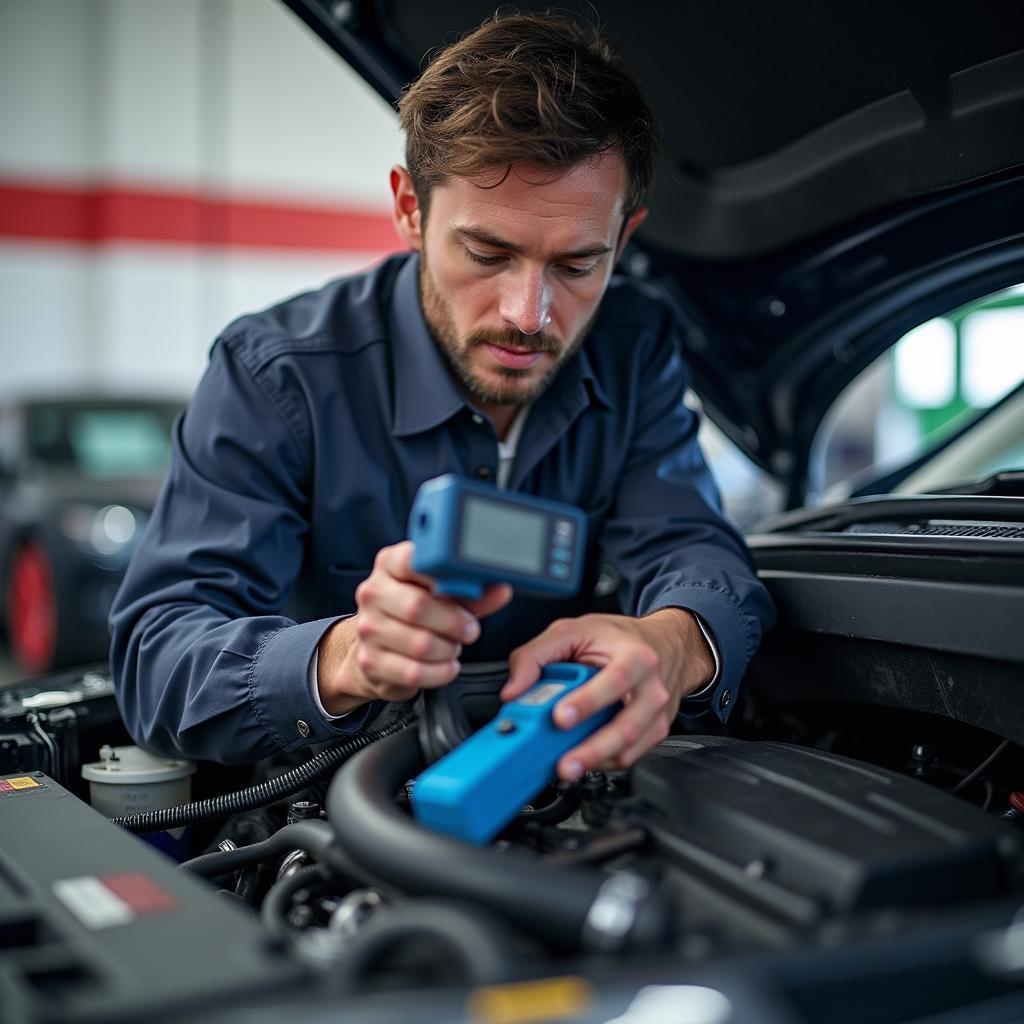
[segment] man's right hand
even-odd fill
[[[477,601],[463,601],[433,595],[433,580],[412,570],[413,543],[408,540],[379,550],[370,576],[356,588],[357,614],[332,626],[320,642],[318,656],[318,688],[322,704],[329,714],[341,715],[370,700],[405,701],[421,689],[445,686],[458,676],[463,645],[473,643],[480,634],[479,619],[500,609],[512,598],[512,588],[504,584],[492,586]]]

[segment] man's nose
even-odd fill
[[[502,293],[499,310],[500,314],[505,321],[527,336],[541,332],[550,322],[550,309],[551,297],[542,271],[528,269],[502,282]]]

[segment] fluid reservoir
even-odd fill
[[[191,798],[191,777],[196,770],[194,762],[151,754],[135,746],[117,746],[103,745],[99,752],[100,760],[82,765],[81,774],[90,784],[90,804],[106,817],[113,818],[157,810],[189,802]],[[188,836],[186,827],[165,832],[148,833],[139,836],[178,860],[188,857]]]

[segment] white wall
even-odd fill
[[[140,214],[141,236],[126,240],[102,231],[54,240],[43,230],[3,230],[18,219],[12,204],[25,203],[25,186],[47,185],[88,200],[110,193],[157,194],[315,207],[388,216],[387,169],[401,158],[401,143],[394,112],[287,10],[271,0],[0,0],[0,205],[0,276],[0,393],[87,382],[140,390],[191,390],[217,330],[238,314],[370,263],[399,242],[359,250],[341,244],[317,250],[294,242],[263,247],[227,239],[168,241],[146,236],[146,216]]]

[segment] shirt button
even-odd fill
[[[295,724],[298,732],[304,739],[310,735],[310,727],[307,722],[299,718]]]
[[[474,413],[472,416],[472,422],[477,425],[482,425],[484,421],[483,422],[483,417],[479,414]]]
[[[476,472],[476,476],[481,479],[489,479],[492,475],[491,466],[483,465],[477,468]]]
[[[722,694],[719,701],[720,709],[725,710],[731,704],[732,696],[731,691],[727,689]]]

